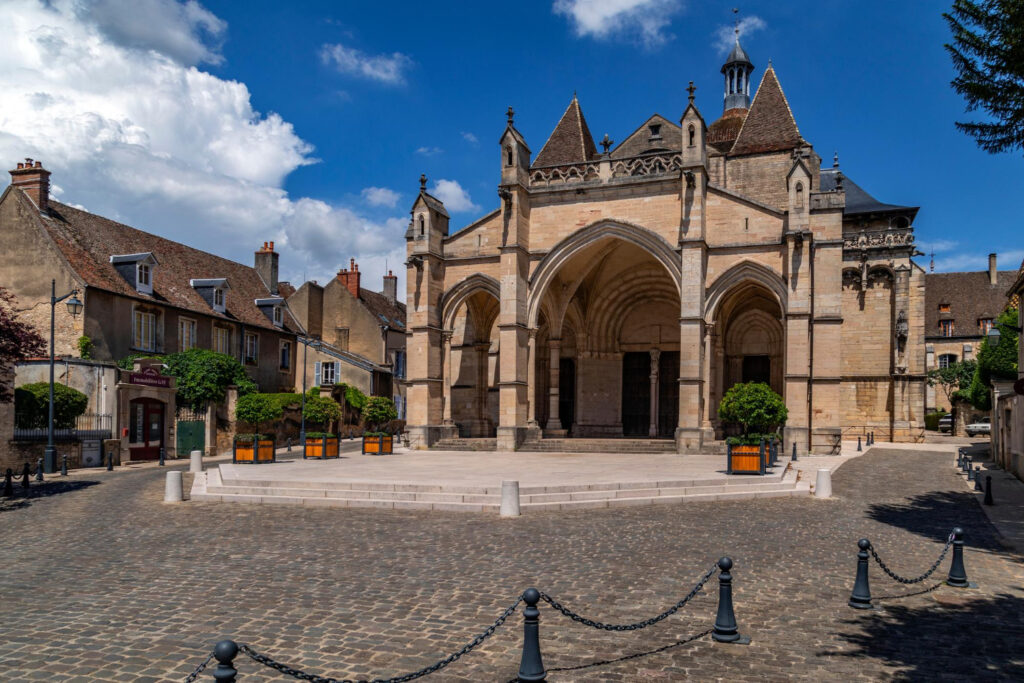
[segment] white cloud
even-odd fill
[[[736,25],[723,25],[716,30],[714,43],[717,50],[723,54],[728,53],[732,48],[736,39]],[[741,37],[749,35],[766,27],[764,20],[756,16],[752,15],[743,17],[738,24],[739,33]]]
[[[413,65],[413,60],[408,56],[398,52],[390,54],[368,55],[360,50],[337,44],[324,44],[321,49],[321,58],[324,64],[331,65],[342,73],[361,77],[392,85],[402,84],[405,80],[405,72]]]
[[[0,32],[9,39],[0,43],[0,92],[4,92],[4,106],[0,110],[0,159],[10,167],[24,156],[40,159],[53,174],[53,194],[58,200],[248,264],[257,245],[272,238],[280,245],[282,278],[300,282],[304,273],[311,278],[331,277],[339,262],[355,256],[362,264],[368,286],[379,289],[384,261],[404,250],[405,218],[371,221],[352,209],[309,198],[289,196],[282,187],[284,179],[298,167],[315,163],[311,147],[278,114],[254,111],[246,84],[224,80],[189,65],[180,46],[191,40],[212,50],[206,36],[216,16],[194,24],[189,38],[170,43],[129,44],[126,38],[112,38],[109,27],[83,18],[83,13],[102,4],[71,0],[8,0],[0,17]],[[176,4],[185,17],[203,9],[194,3]],[[168,3],[139,4],[143,17],[155,7],[167,9]],[[138,17],[121,17],[121,26],[136,26]],[[137,5],[126,3],[124,12],[134,12]]]
[[[373,206],[383,206],[391,208],[395,207],[400,198],[400,194],[388,188],[372,187],[367,187],[362,190],[361,195],[366,202]]]
[[[462,132],[461,135],[464,140],[475,146],[479,144],[479,140],[473,133],[469,132]]]
[[[959,246],[959,242],[953,240],[938,239],[934,240],[917,241],[916,245],[919,250],[927,254],[947,252],[955,249]]]
[[[443,153],[442,149],[438,147],[421,146],[414,151],[418,154],[425,156],[434,156]]]
[[[451,180],[441,179],[436,182],[430,191],[431,194],[441,200],[449,211],[458,212],[481,211],[480,207],[473,202],[468,192],[455,180]]]
[[[619,37],[637,41],[647,47],[658,47],[674,37],[665,31],[673,16],[684,8],[682,0],[554,0],[553,12],[570,18],[576,36],[603,39]]]
[[[182,4],[174,0],[80,0],[75,10],[80,19],[93,23],[111,41],[121,46],[144,50],[155,50],[181,63],[191,65],[203,62],[218,64],[223,61],[218,49],[227,24],[194,0]]]
[[[957,272],[988,271],[988,253],[981,253],[965,252],[961,250],[947,256],[936,258],[935,263],[935,271],[940,272]],[[997,252],[997,266],[999,270],[1018,270],[1024,257],[1024,250],[1018,249]]]

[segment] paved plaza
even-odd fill
[[[608,622],[633,622],[652,616],[674,603],[721,554],[735,557],[736,616],[750,646],[717,645],[702,635],[714,622],[716,580],[678,614],[641,632],[611,633],[586,628],[541,605],[541,643],[550,681],[787,680],[1007,680],[1024,678],[1024,557],[1003,547],[974,494],[954,473],[948,453],[878,448],[845,463],[833,476],[835,499],[787,498],[531,514],[514,520],[460,513],[288,507],[195,502],[163,505],[163,471],[153,466],[130,471],[78,473],[51,495],[16,500],[0,509],[3,561],[0,565],[0,680],[133,681],[182,680],[221,637],[230,636],[294,666],[339,678],[386,677],[419,669],[456,650],[489,625],[523,589],[535,585],[586,616]],[[937,558],[949,529],[958,524],[967,532],[967,572],[979,589],[934,588],[949,566],[919,586],[896,585],[871,566],[872,591],[881,609],[861,613],[846,606],[853,579],[857,538],[867,535],[892,568],[906,575],[918,575]],[[506,681],[518,670],[523,618],[520,610],[481,647],[427,681]],[[240,656],[241,680],[286,680]]]

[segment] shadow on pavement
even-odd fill
[[[883,660],[894,666],[908,669],[893,676],[894,680],[913,681],[954,680],[1024,680],[1024,662],[1020,655],[1019,640],[1024,624],[1024,599],[1011,595],[1001,594],[989,599],[966,595],[963,605],[941,606],[934,604],[913,608],[890,604],[878,615],[845,620],[845,624],[858,626],[863,632],[841,635],[853,648],[839,652],[819,652],[820,655]]]
[[[633,653],[615,658],[595,661],[575,666],[547,668],[547,673],[566,672],[579,671],[626,661],[640,658],[664,652],[699,640],[710,634],[713,631],[710,629],[694,635],[654,649]],[[519,679],[512,679],[513,682]]]
[[[952,529],[958,526],[965,530],[965,543],[972,548],[996,552],[1005,552],[1004,548],[996,542],[994,531],[980,508],[978,495],[968,491],[959,492],[940,491],[914,496],[901,503],[871,504],[865,512],[869,518],[916,534],[944,544]]]
[[[32,482],[28,489],[24,489],[20,483],[15,483],[12,498],[0,497],[0,512],[27,507],[32,499],[40,499],[72,492],[98,485],[99,481],[81,480],[75,481],[49,481],[42,483]]]

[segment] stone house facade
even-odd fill
[[[991,446],[993,457],[997,464],[1024,481],[1024,344],[1018,343],[1018,378],[1016,382],[997,380],[993,382]],[[1006,293],[1009,298],[1009,307],[1015,307],[1020,311],[1020,303],[1024,297],[1024,263],[1023,261]]]
[[[305,283],[287,297],[288,306],[309,337],[320,342],[319,348],[302,350],[306,385],[326,387],[342,383],[354,386],[369,395],[385,396],[394,399],[401,419],[405,414],[405,388],[404,384],[406,348],[405,305],[397,298],[397,277],[390,272],[383,279],[382,292],[376,292],[362,287],[361,274],[355,260],[351,258],[349,268],[340,270],[335,278],[324,286],[312,281]]]
[[[1006,293],[1016,278],[1017,271],[997,271],[996,254],[989,254],[988,271],[941,273],[927,273],[926,278],[926,369],[930,371],[956,362],[975,359],[980,344],[996,319],[1007,307]],[[942,388],[929,386],[926,395],[926,410],[930,412],[940,409],[950,412],[951,406]]]
[[[914,441],[922,439],[925,379],[924,334],[924,271],[913,262],[915,207],[883,204],[844,176],[835,160],[829,169],[801,135],[773,67],[767,69],[751,102],[752,63],[737,42],[722,70],[725,80],[723,115],[707,126],[692,88],[678,123],[655,113],[616,146],[606,135],[598,152],[576,96],[535,158],[515,124],[511,107],[499,147],[499,207],[454,233],[445,206],[421,184],[407,233],[407,299],[409,346],[408,419],[411,442],[423,448],[444,437],[495,437],[498,449],[519,449],[526,442],[550,436],[673,438],[680,453],[717,450],[730,430],[716,416],[723,393],[739,381],[764,381],[783,396],[790,413],[783,440],[800,452],[835,453],[843,436],[875,431],[880,440]]]

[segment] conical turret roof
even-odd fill
[[[548,166],[577,163],[599,157],[596,148],[578,101],[574,93],[573,98],[559,122],[533,162],[533,166]]]
[[[735,43],[722,68],[723,74],[727,66],[739,63],[753,65],[746,53],[741,46],[737,36]]]
[[[735,142],[730,151],[732,155],[784,150],[794,148],[801,142],[802,138],[792,113],[773,68],[770,64],[764,75]]]

